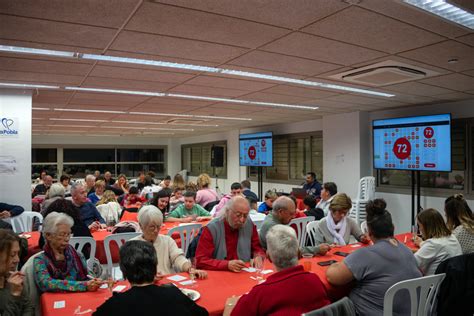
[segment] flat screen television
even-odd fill
[[[373,163],[375,169],[389,169],[408,170],[431,171],[451,171],[451,114],[442,114],[440,115],[434,115],[398,118],[390,119],[374,120],[372,125],[373,129]]]
[[[268,167],[273,165],[273,159],[272,132],[260,132],[262,133],[244,134],[239,135],[239,158],[240,166],[264,166]]]

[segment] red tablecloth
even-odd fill
[[[210,315],[220,315],[223,311],[226,299],[233,295],[241,295],[248,292],[252,287],[256,285],[256,281],[250,278],[255,274],[246,272],[235,273],[226,271],[208,271],[208,279],[202,280],[198,280],[197,285],[194,289],[201,293],[201,298],[196,302],[201,306],[207,309]],[[65,315],[73,315],[78,306],[81,306],[81,311],[91,309],[91,313],[83,315],[89,315],[110,296],[109,290],[102,289],[95,293],[46,293],[41,296],[43,316]],[[329,298],[334,301],[348,294],[352,285],[338,286],[330,285],[327,281],[325,273],[328,267],[323,267],[317,264],[317,262],[331,260],[342,261],[343,257],[332,254],[336,251],[348,252],[350,253],[367,245],[358,243],[332,249],[329,253],[324,256],[315,256],[312,260],[311,271],[316,274],[320,278],[327,290]],[[411,234],[408,233],[395,236],[399,241],[404,242],[407,236],[406,245],[412,249],[417,249],[411,239]],[[53,309],[54,301],[66,301],[66,308],[58,310],[59,309]],[[266,269],[274,269],[268,259],[265,264]],[[165,278],[162,283],[171,282]],[[181,273],[181,275],[188,277],[186,273]],[[176,283],[180,287],[187,287]]]
[[[32,232],[31,232],[20,234],[20,237],[27,238],[28,244],[28,251],[27,256],[28,258],[42,250],[39,246],[40,232],[36,231]]]

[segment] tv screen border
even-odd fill
[[[239,144],[239,166],[242,167],[273,167],[274,163],[274,155],[273,148],[274,142],[273,143],[274,138],[274,135],[272,131],[267,131],[263,132],[257,132],[251,133],[239,134],[239,140],[238,138]],[[240,137],[246,135],[262,134],[264,133],[269,133],[271,134],[272,146],[272,164],[263,166],[261,165],[242,165],[240,159],[241,145],[240,141]]]
[[[379,119],[373,120],[371,125],[372,129],[372,165],[373,169],[378,170],[388,170],[409,171],[432,172],[445,172],[452,173],[452,163],[453,165],[452,157],[450,158],[450,170],[429,170],[411,169],[389,168],[377,168],[375,165],[375,157],[374,144],[375,140],[374,133],[374,123],[378,121],[397,119],[406,119],[424,117],[435,116],[440,115],[449,115],[450,128],[450,132],[449,136],[451,148],[450,152],[451,156],[452,156],[452,141],[451,137],[452,121],[452,113],[441,113],[437,114],[420,115],[410,116],[406,116],[390,118]]]

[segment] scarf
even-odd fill
[[[64,280],[71,275],[71,271],[77,271],[77,280],[83,281],[87,279],[87,271],[83,264],[79,255],[72,245],[68,245],[64,251],[65,261],[57,261],[55,258],[54,252],[47,242],[44,247],[44,251],[47,265],[47,269],[52,278],[56,279],[60,279]]]
[[[345,216],[338,224],[335,224],[334,220],[331,213],[330,212],[326,218],[327,227],[329,231],[334,238],[334,242],[337,244],[342,245],[346,245],[346,243],[343,237],[345,233],[346,229],[346,220]]]

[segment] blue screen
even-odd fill
[[[272,132],[261,132],[263,133],[245,134],[241,134],[239,138],[239,156],[240,166],[272,166],[273,162]]]
[[[450,114],[437,115],[410,117],[391,119],[377,120],[373,121],[373,136],[374,168],[379,169],[393,169],[410,170],[433,171],[451,171],[451,118]]]

